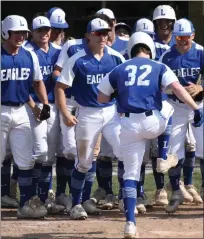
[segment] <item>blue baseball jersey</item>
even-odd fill
[[[162,96],[161,89],[165,89],[169,85],[174,82],[178,80],[173,72],[165,65],[149,59],[139,57],[135,57],[114,69],[111,73],[106,76],[103,81],[99,84],[98,89],[106,95],[111,95],[116,89],[118,93],[117,100],[119,105],[125,112],[134,113],[141,113],[150,110],[156,109],[160,111],[162,108]]]
[[[39,64],[37,56],[30,51],[20,47],[18,53],[15,55],[11,55],[1,46],[1,103],[25,103],[29,101],[29,97],[30,89],[32,88],[33,80],[42,80],[42,75],[40,71]]]
[[[88,48],[87,44],[84,44],[84,49],[80,51],[74,55],[67,61],[65,66],[64,66],[58,81],[70,87],[77,87],[77,92],[75,95],[75,99],[80,105],[90,107],[106,107],[111,105],[115,103],[115,99],[106,104],[102,104],[97,101],[98,91],[97,86],[102,80],[105,75],[111,71],[120,64],[125,61],[124,57],[120,54],[109,47],[106,46],[104,49],[104,56],[100,60],[100,61],[95,58],[92,53]]]
[[[82,39],[78,39],[68,40],[63,46],[60,54],[56,63],[56,65],[62,68],[68,59],[78,52],[84,48],[84,44],[86,44],[86,39],[84,38]],[[66,97],[75,96],[75,92],[79,89],[77,89],[73,86],[74,87],[68,88],[65,91],[65,93]]]
[[[43,51],[42,49],[37,46],[34,42],[27,42],[24,47],[31,50],[36,54],[38,58],[41,71],[43,78],[44,83],[46,88],[49,103],[53,103],[55,102],[55,98],[54,93],[55,82],[52,78],[52,74],[54,67],[55,64],[58,58],[59,54],[61,50],[61,47],[57,45],[50,42],[49,44],[49,48],[48,52]],[[34,91],[32,91],[31,95],[34,101],[36,102],[40,102],[40,101]]]
[[[128,38],[120,37],[116,35],[116,37],[115,41],[112,45],[111,48],[118,52],[122,55],[123,55],[125,59],[129,59],[128,58],[127,48],[129,39]]]

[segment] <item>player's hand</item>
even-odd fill
[[[32,110],[33,113],[38,121],[40,121],[39,117],[40,118],[41,109],[40,109],[36,104]]]
[[[50,106],[48,104],[44,104],[40,114],[39,119],[40,121],[47,120],[49,117],[50,119]]]
[[[67,116],[63,116],[63,121],[66,126],[71,127],[77,124],[78,122],[77,118],[73,115],[69,114],[65,115]]]
[[[197,110],[194,110],[194,121],[193,126],[195,127],[199,127],[203,124],[204,120],[203,108],[201,108]]]
[[[185,88],[186,90],[191,96],[193,98],[201,92],[203,91],[203,87],[201,85],[197,85],[190,82],[189,81],[189,86],[186,86]]]

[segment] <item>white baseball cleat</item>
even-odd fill
[[[165,189],[158,189],[160,190],[156,190],[155,195],[155,205],[162,206],[168,205],[169,202],[167,197],[167,193]]]
[[[17,219],[30,218],[42,218],[47,215],[47,211],[45,207],[38,207],[33,203],[34,202],[30,200],[28,201],[27,201],[23,207],[18,209],[17,212]]]
[[[175,167],[178,163],[178,159],[177,155],[172,154],[168,154],[170,155],[167,155],[167,159],[165,160],[162,158],[157,158],[157,164],[156,171],[159,173],[163,173],[167,172],[170,168]]]
[[[182,203],[184,200],[183,194],[182,193],[180,189],[176,191],[173,191],[168,205],[166,206],[165,211],[168,213],[172,213],[176,212],[176,209],[177,211],[179,205],[182,204]]]
[[[105,199],[105,201],[103,205],[102,204],[102,209],[106,210],[110,210],[114,208],[115,204],[115,200],[116,200],[114,195],[110,194],[108,194]]]
[[[90,200],[86,200],[82,205],[85,210],[87,214],[93,215],[97,215],[101,214],[102,210],[96,207],[96,201],[92,200],[94,199],[88,199]]]
[[[92,198],[94,198],[97,202],[98,204],[101,200],[105,200],[106,196],[106,193],[104,189],[99,187],[100,188],[97,188],[95,192],[93,194]]]
[[[79,205],[75,205],[71,210],[70,214],[70,218],[74,220],[85,220],[88,216],[86,212],[82,206],[83,205],[77,204]]]
[[[204,187],[201,187],[200,194],[201,197],[204,202]]]
[[[6,195],[2,197],[1,198],[1,205],[2,207],[11,208],[18,208],[19,206],[19,205],[18,201],[14,198],[12,198],[7,195]]]
[[[125,213],[123,200],[122,198],[120,201],[119,199],[119,203],[118,207],[120,211],[121,212]],[[138,213],[137,207],[136,206],[134,211],[135,217]]]
[[[138,234],[137,228],[133,222],[129,221],[127,221],[125,226],[124,233],[124,238],[139,238],[139,232]]]
[[[193,203],[198,204],[202,204],[203,202],[202,198],[201,197],[194,186],[192,185],[185,185],[185,188],[187,192],[191,195],[193,199]]]
[[[137,205],[136,205],[138,212],[143,214],[146,213],[146,208],[143,202],[143,198],[142,197],[138,197],[137,200]]]
[[[55,197],[53,191],[50,190],[48,193],[48,197],[45,202],[45,204],[44,204],[48,212],[48,213],[53,214],[59,213],[64,211],[65,209],[66,208],[62,205],[58,205],[55,201]]]
[[[72,196],[70,193],[68,196],[64,193],[61,193],[60,196],[56,197],[56,203],[59,205],[63,205],[66,209],[67,213],[71,213],[70,212],[72,208]]]

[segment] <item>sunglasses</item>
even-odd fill
[[[92,32],[92,36],[93,35],[98,37],[104,35],[102,36],[107,36],[111,33],[108,31],[94,31],[96,32]]]
[[[186,41],[187,41],[192,37],[190,36],[176,36],[176,40],[181,41],[181,40]]]

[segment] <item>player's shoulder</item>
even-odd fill
[[[87,54],[85,50],[83,49],[79,51],[75,54],[71,56],[68,60],[68,64],[74,65],[76,62],[83,61],[84,60],[84,56],[88,55]]]
[[[57,43],[50,42],[50,45],[54,48],[58,50],[61,50],[62,48],[63,47],[56,44]]]
[[[169,48],[163,52],[164,53],[160,56],[159,61],[161,62],[166,58],[167,58],[173,54],[173,47],[171,47]]]
[[[25,41],[22,46],[25,50],[34,51],[34,47],[31,41]]]
[[[198,50],[203,51],[204,49],[204,47],[201,45],[195,42],[193,42],[196,50]]]
[[[156,48],[165,49],[166,50],[170,48],[171,47],[166,44],[163,44],[155,41],[154,43]]]
[[[108,54],[116,57],[120,58],[123,63],[125,60],[125,59],[121,53],[120,53],[108,46],[106,46],[106,47]]]
[[[73,39],[66,41],[63,46],[64,47],[68,49],[70,47],[74,45],[81,45],[83,43],[83,39]]]

